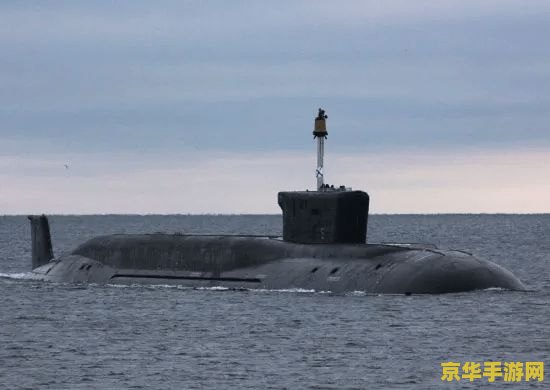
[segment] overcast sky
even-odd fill
[[[0,214],[57,213],[278,213],[276,191],[314,188],[315,149],[311,134],[317,107],[324,107],[329,115],[326,169],[327,182],[365,190],[371,195],[371,211],[377,213],[502,212],[550,212],[550,1],[436,1],[292,1],[35,1],[2,1],[0,7]]]

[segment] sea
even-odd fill
[[[343,294],[303,290],[229,290],[222,288],[194,289],[172,286],[59,284],[34,280],[31,274],[29,221],[23,216],[0,216],[0,389],[438,389],[487,388],[526,389],[549,388],[550,376],[533,370],[527,382],[526,366],[550,368],[550,214],[530,215],[485,214],[461,215],[370,215],[368,226],[368,242],[430,243],[442,248],[464,250],[504,266],[522,280],[528,291],[516,292],[497,289],[441,295],[370,295],[360,291]],[[95,216],[50,216],[54,253],[61,254],[88,239],[100,234],[151,232],[281,234],[281,215],[103,215]],[[481,378],[463,378],[465,367],[480,367]],[[491,377],[490,362],[502,372]],[[458,365],[459,376],[444,374]],[[508,363],[520,363],[513,371]]]

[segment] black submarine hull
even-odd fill
[[[114,235],[97,237],[83,244],[70,253],[44,263],[33,270],[36,278],[58,282],[112,284],[150,283],[157,284],[174,284],[190,287],[220,287],[252,289],[300,289],[341,293],[359,291],[368,293],[395,294],[420,294],[462,292],[495,287],[512,290],[525,290],[524,286],[513,274],[492,262],[481,260],[465,252],[443,250],[421,245],[348,244],[304,244],[288,242],[274,237],[143,234],[139,235]]]

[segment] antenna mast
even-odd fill
[[[317,191],[325,191],[324,178],[324,174],[323,170],[324,166],[324,142],[327,137],[328,133],[326,129],[326,120],[328,117],[323,109],[319,108],[318,115],[315,119],[314,132],[313,130],[314,139],[317,139],[317,166],[316,171],[317,187]]]

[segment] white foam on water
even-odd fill
[[[331,291],[319,291],[312,289],[295,288],[283,289],[267,289],[245,288],[235,288],[220,286],[212,286],[210,287],[193,287],[194,290],[220,291],[236,291],[234,290],[242,291],[246,291],[264,293],[287,293],[310,294],[331,294]]]
[[[352,296],[363,296],[370,295],[365,291],[356,290],[356,291],[349,292],[347,295]]]
[[[481,291],[510,291],[506,289],[501,287],[491,287],[489,288],[484,289]]]
[[[316,293],[330,293],[330,291],[322,291],[320,292],[313,289],[294,288],[291,288],[287,289],[250,289],[250,291],[264,292],[291,293],[309,293],[307,294]]]
[[[42,279],[42,276],[32,272],[26,272],[24,273],[0,273],[0,278],[18,279],[21,280],[38,280]]]
[[[104,285],[111,288],[123,288],[156,289],[182,289],[180,290],[195,289],[192,287],[174,284],[149,284],[137,283],[127,284],[119,283],[121,284],[113,283],[109,283]],[[98,284],[97,286],[102,286]]]
[[[218,291],[224,291],[231,290],[230,288],[219,286],[215,286],[211,287],[196,287],[193,289],[197,290],[201,290]]]
[[[131,288],[136,286],[131,285],[117,284],[113,284],[109,283],[105,286],[112,288]]]
[[[264,293],[279,293],[318,294],[331,294],[331,291],[317,291],[313,289],[294,288],[286,289],[265,289],[243,288],[237,288],[221,286],[202,286],[194,287],[172,284],[114,284],[110,283],[105,286],[115,288],[133,288],[162,289],[166,288],[173,289],[189,290],[212,291],[246,291]]]

